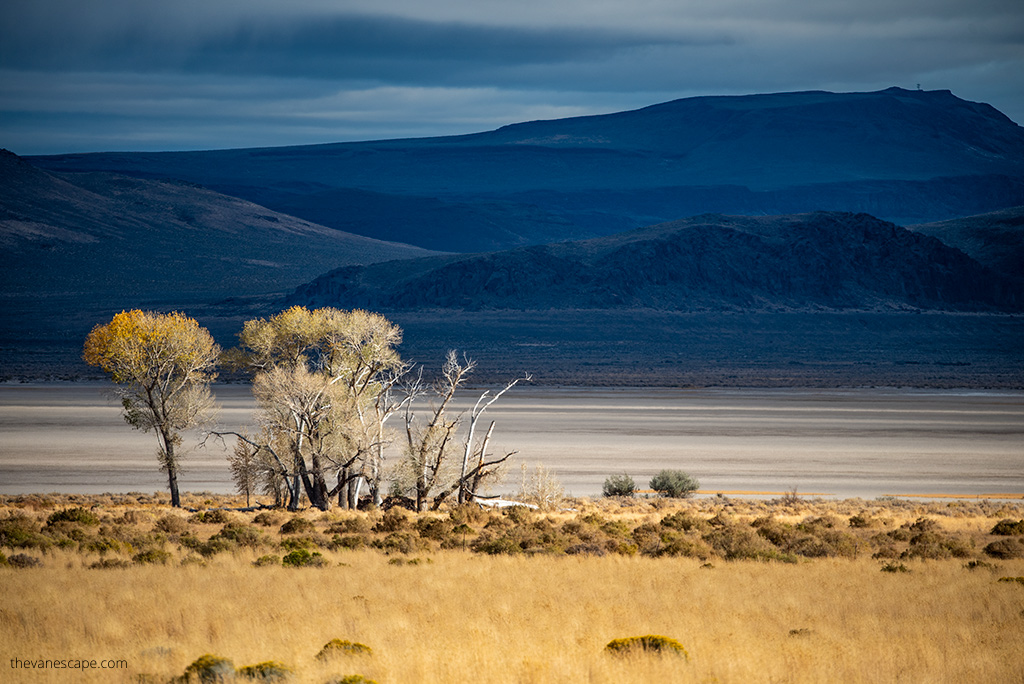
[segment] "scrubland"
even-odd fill
[[[999,501],[809,500],[793,496],[772,500],[726,498],[574,500],[560,510],[495,512],[466,508],[417,515],[397,508],[385,512],[241,510],[237,498],[186,494],[187,510],[171,509],[162,495],[0,496],[0,680],[7,682],[170,682],[206,653],[230,660],[237,669],[265,662],[263,682],[283,673],[290,682],[466,682],[1024,682],[1024,527],[1024,503]],[[651,634],[678,640],[685,653],[639,651],[617,656],[604,648],[611,640]],[[123,660],[121,669],[74,670],[24,667],[25,660]],[[369,646],[316,657],[335,638]]]

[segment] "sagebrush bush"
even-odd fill
[[[170,552],[160,549],[155,548],[137,553],[133,558],[133,562],[140,564],[166,564],[170,561],[172,557]]]
[[[243,667],[237,669],[236,673],[239,677],[266,682],[279,682],[287,679],[294,673],[291,669],[282,663],[275,661],[267,661]]]
[[[265,527],[270,527],[276,525],[280,520],[280,516],[275,513],[267,511],[262,511],[254,516],[252,522]]]
[[[298,517],[294,517],[283,524],[280,529],[280,533],[289,535],[296,534],[303,534],[312,533],[316,531],[315,523],[304,518]]]
[[[306,549],[297,549],[285,555],[282,559],[282,565],[286,567],[322,567],[326,565],[327,561],[320,552],[310,552]]]
[[[690,496],[700,488],[698,480],[679,470],[671,470],[667,469],[659,472],[649,481],[650,488],[665,497],[674,498],[685,498]]]
[[[659,635],[646,635],[611,640],[605,647],[606,652],[616,655],[625,655],[639,652],[665,654],[681,656],[688,659],[688,653],[681,643],[674,639]]]
[[[231,660],[211,654],[205,654],[186,667],[183,678],[187,682],[199,682],[203,684],[211,684],[231,681],[236,673]]]
[[[232,516],[227,511],[219,509],[214,509],[210,510],[197,512],[188,518],[188,522],[198,524],[225,524],[231,521]]]
[[[1009,537],[1007,538],[998,540],[987,545],[984,549],[984,553],[992,557],[1007,560],[1020,558],[1024,558],[1024,542],[1015,537]]]
[[[372,655],[372,648],[364,644],[357,642],[335,638],[325,644],[315,657],[322,660],[336,656],[368,656]]]
[[[190,529],[188,523],[182,518],[176,515],[168,514],[158,519],[154,526],[154,530],[178,536],[188,533]]]
[[[90,526],[97,526],[101,523],[99,517],[91,511],[81,507],[58,510],[47,517],[46,523],[47,527],[53,527],[61,523],[75,523]]]
[[[1004,536],[1019,535],[1024,535],[1024,519],[1015,521],[1011,519],[1002,519],[991,529],[991,534]]]
[[[10,513],[6,518],[0,520],[0,545],[12,548],[30,548],[45,549],[53,545],[52,539],[41,534],[39,523],[33,518],[19,511]]]
[[[29,568],[41,566],[43,562],[38,558],[34,557],[24,553],[19,553],[13,555],[7,559],[7,564],[12,567],[17,568]]]
[[[624,473],[623,474],[610,476],[604,481],[602,489],[603,496],[608,497],[633,497],[638,489],[636,484],[632,477]]]

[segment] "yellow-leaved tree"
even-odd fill
[[[198,426],[214,405],[209,386],[216,376],[215,370],[221,351],[208,331],[191,318],[177,312],[165,314],[132,310],[116,314],[109,323],[96,326],[85,339],[83,358],[87,364],[99,367],[119,386],[126,423],[144,432],[155,431],[158,437],[160,462],[168,477],[172,506],[181,506],[177,480],[179,468],[176,448],[182,443],[180,431]]]

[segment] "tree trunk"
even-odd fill
[[[161,429],[159,432],[160,438],[163,443],[162,448],[163,465],[168,475],[169,486],[172,507],[181,507],[180,497],[177,480],[177,472],[174,451],[174,445],[175,441],[173,436],[168,434],[165,430]]]

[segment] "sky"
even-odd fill
[[[146,151],[259,147],[472,133],[516,122],[623,111],[683,97],[819,90],[842,92],[879,90],[892,86],[950,91],[964,99],[991,104],[1019,124],[1024,124],[1024,1],[1012,0],[5,0],[0,3],[0,146],[22,155],[98,151]]]

